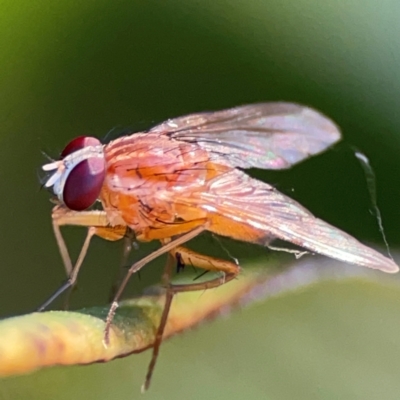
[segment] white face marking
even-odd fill
[[[97,146],[87,146],[66,156],[64,159],[43,165],[42,170],[47,171],[56,170],[44,185],[46,187],[53,187],[53,191],[60,201],[63,202],[63,192],[66,181],[70,173],[77,165],[83,161],[93,157],[104,158],[104,145],[99,145]]]

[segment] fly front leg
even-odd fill
[[[110,226],[106,215],[105,211],[88,211],[80,212],[72,211],[60,206],[56,206],[53,210],[52,215],[53,229],[68,278],[37,310],[42,311],[59,296],[67,290],[73,287],[76,282],[79,271],[87,253],[91,240],[93,236],[99,236],[107,240],[115,241],[124,237],[127,230],[126,226],[119,225],[114,227]],[[66,225],[87,227],[88,231],[77,260],[74,266],[73,265],[65,242],[61,232],[60,227]]]
[[[94,211],[73,211],[61,206],[54,206],[52,213],[52,223],[54,232],[61,256],[63,261],[67,276],[71,275],[73,267],[66,244],[60,230],[61,226],[78,226],[87,227],[88,231],[93,227],[91,237],[95,235],[99,236],[107,240],[114,241],[118,240],[124,237],[127,229],[127,227],[123,225],[111,226],[109,222],[105,211],[98,210]],[[85,240],[86,241],[89,235],[89,231]]]

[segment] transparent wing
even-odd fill
[[[321,152],[331,145],[339,140],[341,136],[338,127],[328,118],[315,110],[296,104],[280,102],[276,103],[262,103],[242,106],[225,110],[214,112],[199,113],[171,119],[153,128],[149,131],[167,135],[178,140],[197,143],[200,147],[217,156],[221,156],[233,166],[244,168],[282,169],[287,168],[313,155]]]
[[[348,234],[317,218],[295,201],[284,195],[269,185],[254,179],[239,170],[232,170],[208,182],[208,190],[200,192],[188,194],[186,199],[184,193],[174,195],[174,200],[189,206],[199,207],[209,212],[211,220],[221,215],[232,220],[229,236],[245,241],[246,228],[241,235],[241,226],[248,226],[260,233],[258,243],[266,245],[267,239],[273,237],[278,238],[300,246],[313,252],[346,262],[393,273],[399,270],[398,266],[390,259],[361,243]]]

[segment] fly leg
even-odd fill
[[[184,284],[175,284],[171,285],[173,289],[176,293],[181,292],[204,290],[214,288],[232,280],[240,273],[240,266],[237,264],[226,260],[213,257],[202,254],[181,246],[179,246],[173,250],[172,255],[180,262],[186,265],[191,264],[196,267],[209,271],[221,272],[221,276],[207,281]]]
[[[224,260],[204,255],[181,246],[175,248],[170,252],[163,276],[162,282],[166,289],[166,294],[165,303],[156,336],[153,348],[152,357],[148,367],[145,382],[142,387],[142,392],[146,391],[149,387],[159,353],[159,349],[162,341],[163,335],[174,295],[180,292],[194,291],[199,290],[204,290],[220,286],[235,278],[240,273],[240,268],[237,264]],[[210,271],[218,271],[222,273],[220,277],[203,282],[184,284],[170,284],[173,265],[175,260],[186,264],[190,263],[194,266]]]
[[[135,234],[131,229],[127,228],[126,233],[123,239],[123,249],[120,264],[118,270],[115,275],[114,282],[110,290],[109,297],[109,301],[111,302],[115,295],[122,281],[124,273],[127,267],[128,263],[128,258],[132,250],[132,246],[136,248],[133,244],[137,245],[135,241]]]
[[[170,252],[167,261],[162,278],[162,283],[166,288],[164,308],[163,309],[159,325],[156,334],[152,352],[152,357],[150,363],[149,363],[145,381],[142,387],[142,393],[146,391],[149,387],[151,382],[151,378],[158,358],[160,348],[163,338],[164,331],[166,326],[172,302],[175,292],[172,288],[170,283],[175,259],[174,258]]]
[[[127,226],[120,226],[110,227],[105,211],[93,211],[79,212],[71,211],[59,206],[53,208],[52,216],[53,228],[56,239],[63,262],[68,278],[36,311],[42,311],[58,297],[66,291],[71,289],[76,282],[79,271],[88,250],[92,237],[96,235],[108,240],[114,241],[121,239],[126,234]],[[88,228],[87,234],[75,265],[73,266],[67,247],[61,232],[60,227],[66,225],[83,226]]]
[[[93,227],[88,228],[86,237],[83,244],[79,255],[75,265],[71,270],[66,281],[39,307],[37,311],[42,311],[64,292],[66,293],[64,301],[63,309],[65,310],[69,308],[69,303],[70,297],[75,286],[78,274],[85,257],[90,244],[91,239],[95,234],[95,228]]]
[[[109,342],[110,327],[116,311],[119,305],[119,300],[131,276],[150,262],[163,254],[168,253],[184,243],[192,239],[208,228],[208,223],[203,220],[199,220],[195,221],[191,221],[188,225],[181,224],[181,230],[188,226],[191,226],[197,223],[198,226],[188,231],[172,241],[167,242],[168,238],[159,238],[165,244],[160,248],[133,264],[129,269],[118,290],[115,295],[106,318],[106,322],[103,341],[105,346],[107,346]]]

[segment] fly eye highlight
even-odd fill
[[[105,178],[106,170],[106,166],[102,144],[97,138],[84,136],[80,136],[68,143],[61,154],[61,160],[53,163],[44,165],[42,168],[47,171],[56,170],[44,186],[48,187],[53,186],[54,193],[65,206],[74,211],[81,211],[86,209],[93,205],[98,198]]]

